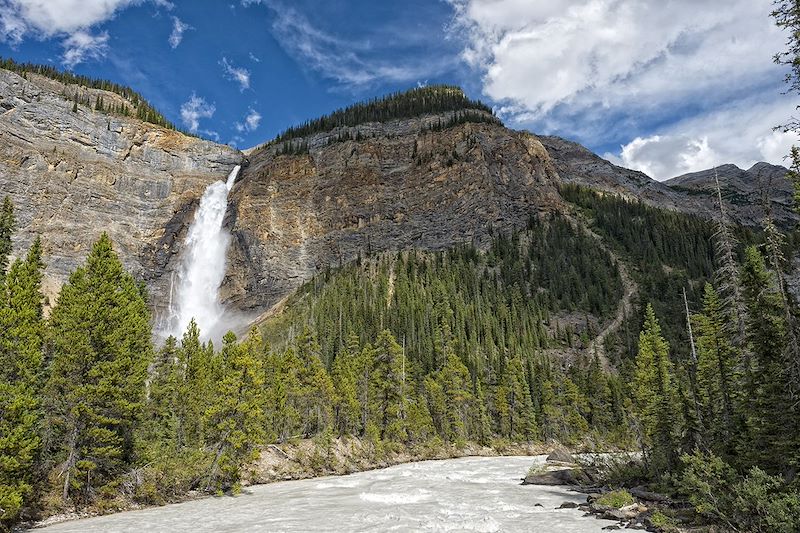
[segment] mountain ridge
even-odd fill
[[[465,116],[462,108],[389,120],[341,124],[287,140],[300,145],[288,153],[277,138],[246,153],[127,116],[109,114],[70,100],[53,80],[0,70],[0,132],[7,141],[0,152],[0,189],[17,204],[21,223],[16,248],[27,247],[35,234],[46,234],[48,294],[51,298],[100,232],[108,231],[127,267],[148,284],[157,321],[165,320],[184,237],[205,186],[224,177],[236,163],[244,167],[231,193],[225,224],[233,238],[228,254],[228,269],[220,291],[223,301],[237,311],[260,315],[319,271],[376,252],[408,249],[441,250],[463,241],[485,246],[493,232],[522,227],[532,213],[544,214],[566,209],[557,189],[562,183],[573,183],[662,207],[711,219],[717,212],[711,200],[660,183],[639,172],[619,167],[572,141],[505,128],[488,110],[471,110],[481,114]],[[749,211],[743,215],[734,204],[730,212],[735,221],[758,225],[759,218]],[[118,95],[91,88],[93,98]],[[789,214],[779,220],[793,221]]]

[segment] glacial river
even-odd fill
[[[494,457],[490,458],[466,458],[406,464],[347,476],[291,481],[248,487],[245,493],[235,497],[216,497],[159,507],[61,523],[36,531],[63,532],[275,532],[450,531],[573,533],[601,532],[602,528],[614,522],[587,517],[579,509],[556,509],[564,502],[584,502],[586,496],[561,487],[521,486],[520,480],[534,462],[543,462],[545,457]]]

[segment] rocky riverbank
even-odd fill
[[[557,449],[548,456],[545,464],[534,464],[523,480],[523,485],[568,486],[579,492],[587,493],[586,503],[565,502],[562,507],[579,508],[587,514],[606,520],[617,520],[618,524],[604,527],[605,530],[632,529],[644,530],[660,533],[671,533],[697,531],[689,526],[695,522],[697,517],[690,505],[671,500],[668,496],[650,490],[643,486],[628,488],[611,487],[603,475],[604,466],[613,461],[619,461],[622,457],[617,455],[583,456],[573,455],[564,449]],[[626,460],[636,460],[632,457]]]

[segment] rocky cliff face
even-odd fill
[[[555,208],[560,203],[556,188],[558,176],[544,147],[535,136],[491,124],[467,123],[440,131],[427,131],[441,117],[431,116],[422,118],[364,125],[348,129],[351,137],[362,141],[331,142],[345,131],[341,129],[307,138],[310,153],[296,156],[279,155],[277,147],[266,147],[253,152],[240,180],[232,192],[229,214],[234,240],[230,255],[232,267],[223,285],[223,297],[240,309],[257,310],[269,307],[316,272],[367,253],[410,248],[441,249],[459,242],[487,243],[490,229],[523,225],[531,214]]]
[[[107,115],[80,104],[74,113],[70,96],[77,90],[91,101],[101,94],[107,104],[123,98],[113,93],[70,86],[32,74],[25,78],[0,69],[0,195],[9,194],[16,205],[19,224],[15,250],[23,252],[35,235],[43,235],[47,262],[47,292],[52,298],[69,273],[82,262],[99,232],[108,231],[128,269],[148,284],[157,320],[165,317],[173,274],[178,268],[182,242],[202,192],[213,181],[225,178],[235,164],[245,165],[232,191],[225,223],[233,235],[221,297],[230,308],[253,315],[266,311],[317,272],[372,252],[413,248],[439,250],[460,242],[488,243],[491,231],[523,225],[531,215],[564,208],[556,187],[562,182],[572,182],[646,201],[658,206],[711,217],[716,212],[708,196],[706,175],[682,177],[667,184],[656,182],[643,174],[615,166],[577,144],[554,137],[539,137],[491,123],[469,122],[442,129],[453,115],[448,113],[341,128],[302,139],[308,153],[283,156],[279,145],[266,145],[245,155],[233,149],[129,118]],[[750,204],[755,203],[752,169],[743,174],[724,171],[719,176],[735,194],[745,190],[731,212],[742,223],[758,222]],[[784,221],[796,220],[788,210],[788,189],[782,184],[773,197]],[[763,168],[775,180],[780,180],[780,167]]]
[[[777,225],[787,228],[795,226],[800,220],[792,205],[794,192],[791,184],[786,178],[787,168],[762,162],[754,165],[749,169],[745,170],[731,164],[723,165],[713,169],[687,174],[663,182],[675,191],[700,201],[707,205],[714,205],[716,201],[715,171],[720,183],[720,188],[725,202],[733,218],[741,224],[752,226],[762,225],[765,214],[765,203],[770,206],[772,216]]]
[[[197,199],[208,184],[224,177],[241,158],[241,154],[231,148],[195,138],[133,119],[103,114],[82,105],[73,113],[73,102],[62,94],[89,93],[93,101],[100,93],[108,103],[122,98],[112,93],[64,85],[41,76],[27,75],[28,79],[0,69],[0,195],[9,194],[16,206],[18,223],[14,248],[21,253],[36,235],[42,235],[47,264],[46,289],[51,299],[71,271],[83,261],[92,243],[104,230],[109,233],[126,266],[138,277],[147,281],[155,303],[160,307],[169,301],[169,274],[175,266],[181,235],[193,212]]]
[[[638,199],[657,207],[679,211],[704,217],[716,217],[718,213],[714,175],[714,169],[683,175],[660,183],[641,172],[617,166],[593,153],[579,144],[558,137],[542,136],[540,140],[548,152],[560,177],[564,182],[577,184],[634,199]],[[792,208],[793,191],[791,183],[786,179],[787,168],[766,163],[758,163],[746,171],[730,164],[716,168],[728,214],[735,223],[753,227],[761,226],[765,214],[763,198],[765,194],[769,198],[773,216],[777,224],[785,229],[794,227],[800,219]]]

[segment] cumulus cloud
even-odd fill
[[[447,0],[455,12],[449,36],[463,41],[462,60],[481,74],[483,93],[499,104],[498,113],[507,120],[546,133],[561,133],[591,145],[624,144],[616,158],[662,178],[699,166],[774,157],[785,147],[787,136],[773,133],[771,127],[788,120],[794,103],[779,94],[783,71],[771,62],[773,54],[783,48],[785,37],[769,17],[770,1],[730,0],[722,10],[716,0],[676,0],[656,3],[633,0]],[[769,95],[769,99],[757,103],[760,109],[769,108],[769,119],[752,114],[745,104],[755,95]],[[723,116],[728,122],[722,126],[716,122]]]
[[[706,169],[722,163],[732,163],[746,169],[760,161],[766,161],[776,164],[786,164],[785,158],[793,144],[800,143],[800,137],[795,133],[788,133],[774,130],[773,125],[785,119],[794,109],[786,100],[771,101],[752,97],[708,113],[681,120],[670,126],[661,134],[636,138],[620,147],[619,153],[606,153],[606,158],[620,165],[642,171],[656,179],[662,180],[686,173]]]
[[[251,132],[256,130],[259,126],[262,118],[261,114],[252,108],[249,108],[247,115],[244,118],[242,122],[237,122],[235,125],[236,130],[239,132]]]
[[[240,90],[243,91],[250,87],[250,71],[242,67],[234,67],[224,56],[220,63],[223,68],[224,73],[227,78],[238,83],[240,86]]]
[[[193,133],[198,133],[201,119],[213,117],[216,110],[215,106],[209,103],[203,98],[198,96],[193,92],[191,96],[187,101],[182,104],[180,111],[182,123]],[[215,133],[206,131],[203,133]]]
[[[114,17],[119,12],[131,6],[144,3],[148,0],[0,0],[0,39],[14,47],[28,37],[39,39],[60,38],[65,51],[61,60],[69,68],[87,59],[97,59],[103,56],[107,50],[109,37],[107,32],[92,34],[91,28]],[[150,0],[153,4],[170,9],[173,5],[165,0]]]
[[[77,31],[64,40],[62,44],[64,51],[62,58],[63,64],[69,68],[71,68],[87,59],[98,59],[106,54],[108,47],[109,34],[106,31],[96,35],[92,35],[84,31]]]
[[[177,17],[172,17],[173,21],[173,28],[168,40],[170,45],[173,49],[177,48],[182,41],[184,33],[189,30],[193,30],[193,27],[186,23],[182,21]]]

